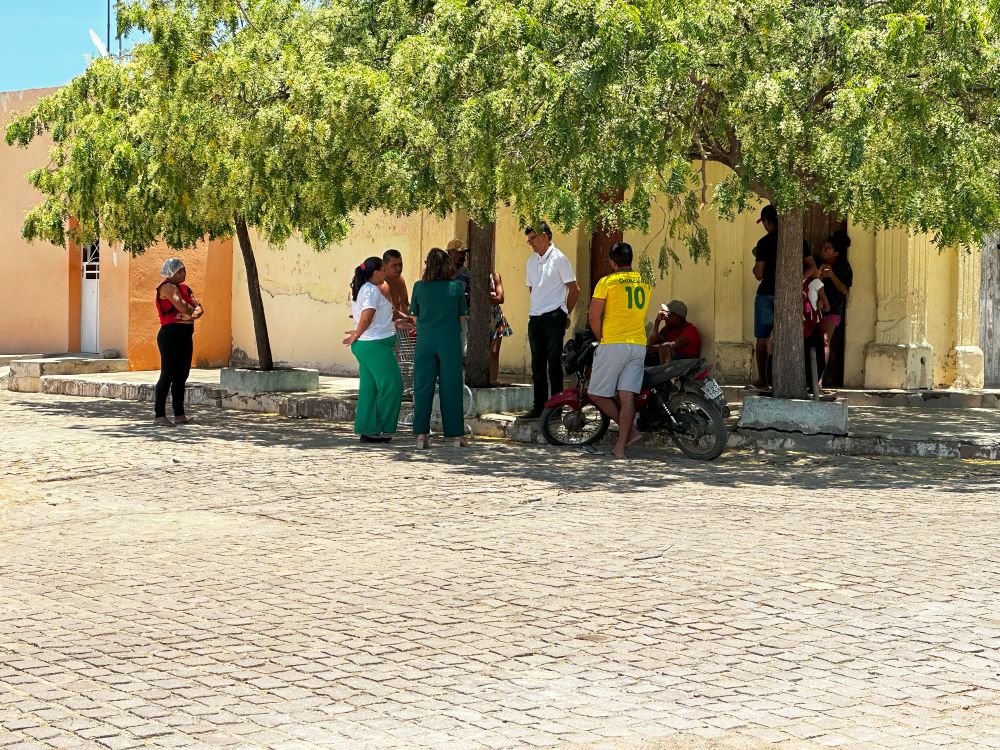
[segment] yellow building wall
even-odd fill
[[[847,255],[854,273],[853,285],[847,299],[844,380],[846,387],[861,388],[864,384],[865,358],[865,347],[874,339],[876,315],[876,292],[875,239],[873,233],[853,224],[848,216],[848,232],[853,242]]]
[[[325,252],[318,253],[294,237],[282,248],[271,247],[254,231],[251,236],[258,268],[273,358],[282,365],[314,367],[325,373],[357,374],[357,363],[349,349],[341,343],[345,332],[353,328],[349,286],[355,267],[367,257],[381,256],[387,248],[400,250],[404,265],[403,276],[410,289],[422,273],[424,256],[431,247],[444,247],[458,232],[455,217],[441,218],[423,212],[404,218],[378,212],[354,217],[354,225],[347,239]],[[244,264],[234,239],[234,261],[232,265],[232,343],[237,361],[246,356],[256,360],[256,347]]]
[[[513,335],[504,339],[501,349],[500,365],[503,372],[514,373],[530,373],[530,350],[527,337],[528,317],[530,302],[526,281],[526,263],[533,251],[527,243],[524,229],[509,208],[501,207],[498,211],[496,223],[495,256],[495,267],[503,281],[505,296],[504,313],[513,330]],[[589,287],[589,234],[581,239],[581,232],[561,233],[553,226],[553,244],[565,254],[574,265],[582,293],[575,310],[571,328],[584,327],[586,320],[586,309]]]
[[[933,383],[934,387],[947,387],[954,382],[957,372],[955,359],[953,355],[957,330],[957,285],[956,278],[958,258],[955,246],[938,252],[936,247],[932,246],[928,254],[926,307],[927,315],[927,340],[933,349],[934,356]]]
[[[440,219],[424,213],[405,218],[377,213],[358,217],[348,238],[326,253],[317,253],[294,239],[282,249],[270,248],[258,235],[253,234],[274,357],[281,364],[315,367],[327,373],[354,374],[358,368],[349,350],[340,343],[344,332],[352,327],[348,286],[355,264],[392,246],[404,255],[404,275],[410,287],[421,273],[423,256],[431,246],[444,246],[452,236],[466,237],[464,215]],[[728,222],[708,208],[702,220],[708,234],[711,256],[696,263],[680,251],[680,265],[671,265],[661,280],[657,269],[649,321],[660,304],[679,298],[689,306],[689,319],[699,327],[703,340],[703,356],[715,365],[717,374],[730,382],[743,382],[752,351],[754,297],[758,282],[752,276],[752,249],[762,233],[755,210]],[[499,208],[496,223],[496,269],[503,277],[506,296],[504,310],[515,334],[502,342],[501,369],[507,373],[526,373],[531,369],[527,336],[529,297],[524,278],[526,262],[531,253],[519,222],[509,208]],[[849,256],[854,272],[854,283],[848,302],[845,354],[845,386],[865,386],[866,347],[874,340],[877,314],[875,234],[849,221],[848,230],[853,240]],[[927,338],[935,350],[935,383],[948,386],[954,375],[946,355],[954,348],[956,295],[954,250],[929,258],[927,290],[928,319]],[[243,263],[238,256],[232,264],[232,344],[238,355],[257,357]],[[574,315],[573,328],[584,326],[589,299],[590,231],[584,229],[554,233],[553,242],[571,259],[583,292]],[[624,238],[635,248],[637,259],[645,254],[656,268],[665,224],[665,208],[659,201],[653,208],[649,232],[626,231]],[[722,166],[708,165],[709,191],[726,173]]]
[[[30,244],[21,238],[21,229],[26,212],[42,197],[25,179],[26,172],[46,165],[50,140],[41,136],[26,149],[7,146],[0,137],[0,264],[4,268],[0,278],[0,294],[6,314],[0,316],[0,353],[55,353],[70,350],[68,263],[66,249],[41,242]],[[41,97],[52,93],[56,89],[36,89],[10,93],[0,93],[0,134],[15,114],[27,112]]]

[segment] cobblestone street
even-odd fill
[[[358,445],[347,426],[207,409],[194,413],[200,424],[156,431],[148,404],[0,392],[0,747],[501,748],[579,746],[599,748],[760,748],[771,747],[1000,748],[1000,464],[953,461],[778,457],[731,452],[712,464],[691,463],[673,449],[643,449],[628,463],[567,451],[481,440],[470,447],[414,451],[408,437],[389,447]]]

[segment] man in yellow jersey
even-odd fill
[[[619,425],[619,438],[611,453],[617,458],[625,458],[625,451],[643,437],[633,426],[636,411],[634,397],[641,389],[647,340],[645,325],[645,317],[651,294],[651,286],[643,282],[639,273],[631,268],[633,252],[629,243],[617,242],[611,248],[608,254],[613,272],[599,280],[595,288],[589,310],[589,325],[600,343],[596,350],[588,392],[589,396],[600,409]]]

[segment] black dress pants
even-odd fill
[[[164,417],[168,392],[171,394],[174,416],[181,416],[185,414],[184,407],[185,385],[190,372],[193,353],[193,338],[194,324],[171,323],[161,326],[156,338],[161,360],[161,371],[155,390],[155,417]]]
[[[541,410],[548,399],[563,389],[563,372],[561,357],[566,328],[567,314],[561,308],[557,309],[537,316],[529,317],[528,334],[531,356],[531,365],[534,390],[534,410]]]

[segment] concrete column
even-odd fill
[[[751,257],[747,248],[739,224],[733,221],[721,221],[716,226],[717,238],[713,245],[714,287],[714,331],[716,358],[713,373],[719,381],[728,384],[744,384],[750,382],[753,345],[743,340],[744,286],[744,275],[747,271],[744,265],[744,260]]]
[[[956,289],[956,333],[955,348],[951,354],[954,358],[956,375],[953,387],[963,389],[984,387],[984,355],[979,343],[980,314],[979,303],[979,292],[981,272],[981,250],[977,247],[960,247],[957,254]]]
[[[878,233],[875,240],[876,300],[875,340],[865,348],[865,388],[932,388],[934,351],[927,339],[927,257],[933,249],[927,235],[913,237],[905,230],[894,229]]]

